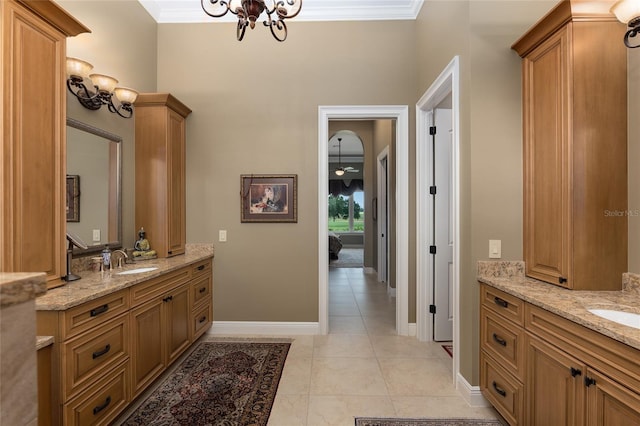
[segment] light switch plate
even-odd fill
[[[92,238],[93,242],[99,242],[101,239],[101,235],[100,229],[93,229],[93,231]]]
[[[219,230],[219,242],[226,242],[227,240],[227,231],[225,230]]]
[[[501,240],[489,240],[489,258],[501,258]]]

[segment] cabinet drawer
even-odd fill
[[[212,266],[212,259],[208,259],[203,261],[196,263],[192,265],[192,272],[194,277],[198,276],[199,275],[207,275],[211,276]]]
[[[102,375],[108,369],[128,358],[128,349],[129,327],[128,316],[125,314],[110,321],[83,335],[63,343],[62,356],[63,366],[62,370],[63,390],[63,395],[68,399]]]
[[[129,309],[128,290],[122,290],[117,292],[83,304],[62,312],[63,322],[62,338],[65,340],[95,327],[100,324],[125,312]]]
[[[129,399],[127,392],[126,384],[128,379],[127,367],[127,363],[124,363],[101,379],[93,386],[76,398],[65,404],[64,409],[64,424],[70,426],[101,425],[106,425],[115,419],[117,415],[123,411],[127,404]]]
[[[500,366],[498,362],[491,358],[485,351],[481,351],[480,379],[482,392],[485,397],[507,421],[512,426],[523,424],[523,403],[524,405],[523,385],[512,375]]]
[[[193,340],[197,339],[201,335],[205,333],[211,325],[212,321],[212,308],[211,303],[209,303],[194,312],[192,316],[192,330]]]
[[[132,306],[137,306],[154,298],[161,296],[182,284],[188,282],[191,278],[191,267],[184,267],[180,269],[146,281],[131,287],[131,302]]]
[[[511,371],[521,380],[524,380],[524,375],[525,365],[524,360],[525,348],[524,329],[510,323],[483,306],[481,309],[481,347],[498,360]]]
[[[508,319],[521,326],[524,326],[524,303],[521,299],[482,283],[481,288],[480,300],[482,305],[503,317]]]
[[[206,302],[204,301],[211,300],[211,284],[212,280],[210,275],[204,275],[194,279],[191,284],[191,299],[194,306],[199,305]]]

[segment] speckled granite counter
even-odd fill
[[[123,268],[105,272],[93,272],[87,271],[79,273],[81,279],[51,290],[36,299],[36,310],[44,311],[59,310],[65,310],[81,304],[101,297],[180,268],[214,256],[213,244],[187,244],[185,254],[169,258],[160,258],[123,266]],[[144,267],[156,267],[157,269],[152,271],[128,275],[118,275],[118,273],[131,269],[143,268]]]
[[[38,295],[46,292],[46,282],[44,273],[0,273],[0,305],[1,307],[22,303],[35,298]]]
[[[640,350],[640,329],[629,327],[604,319],[589,312],[588,309],[609,309],[632,312],[640,314],[640,275],[627,273],[622,276],[622,291],[583,291],[569,290],[526,277],[524,273],[524,262],[488,261],[479,261],[477,280],[503,291],[581,325]]]

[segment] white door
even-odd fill
[[[433,298],[435,306],[433,336],[434,341],[453,341],[454,283],[453,244],[454,240],[453,223],[453,198],[451,194],[453,186],[453,178],[452,174],[454,157],[453,146],[452,109],[436,108],[433,114],[433,121],[435,129],[435,134],[433,138],[433,175],[432,188],[435,187],[434,202],[434,228],[433,232],[435,249],[434,260],[434,293]]]
[[[378,179],[377,184],[378,189],[377,194],[377,209],[378,249],[378,259],[377,266],[379,282],[388,282],[388,189],[388,146],[377,156],[377,175]]]

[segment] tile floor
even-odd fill
[[[362,268],[329,268],[329,334],[325,336],[308,336],[292,337],[293,341],[285,366],[269,421],[269,426],[353,426],[356,416],[405,417],[462,417],[497,418],[492,408],[469,407],[454,388],[452,374],[452,360],[439,343],[423,343],[411,337],[397,336],[395,332],[395,299],[387,295],[385,284],[376,281],[376,275],[364,273]]]

